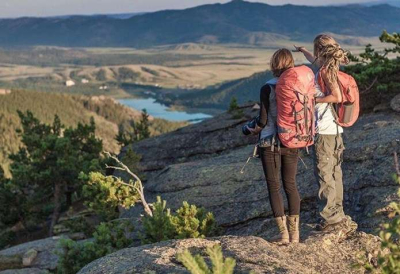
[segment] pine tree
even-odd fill
[[[242,118],[244,114],[242,110],[239,106],[237,101],[236,97],[232,96],[231,99],[228,111],[228,113],[232,114],[232,116],[234,119],[238,119]]]
[[[48,213],[47,209],[53,209],[50,228],[50,236],[59,216],[63,205],[71,203],[71,195],[75,192],[81,194],[81,182],[78,177],[80,172],[88,172],[101,169],[101,161],[100,154],[102,150],[102,142],[95,137],[95,125],[93,119],[89,125],[78,124],[76,128],[65,128],[59,118],[55,116],[53,123],[49,125],[42,123],[29,111],[25,113],[19,112],[22,128],[19,132],[24,146],[15,154],[9,155],[12,162],[10,168],[12,175],[12,185],[15,190],[16,202],[19,209],[18,214],[23,222],[29,226],[30,220],[34,224],[47,217]]]
[[[394,45],[393,46],[385,49],[382,53],[378,52],[369,44],[366,48],[364,53],[360,54],[360,57],[351,56],[352,61],[356,61],[356,64],[344,67],[345,72],[351,74],[356,80],[360,90],[361,96],[361,104],[364,109],[371,109],[381,103],[388,103],[400,91],[400,55],[400,33],[395,33],[391,35],[384,31],[380,37],[380,41]]]
[[[122,124],[119,125],[119,130],[118,134],[115,138],[115,139],[121,147],[122,146],[126,146],[130,144],[132,144],[136,141],[138,141],[138,134],[135,122],[134,120],[130,120],[130,124],[129,128],[127,128]]]
[[[150,133],[149,126],[150,128],[149,120],[149,116],[146,109],[143,109],[141,119],[137,127],[137,136],[138,136],[137,140],[142,140],[150,137]]]
[[[127,129],[124,125],[120,124],[119,129],[118,135],[114,139],[122,146],[126,146],[134,143],[134,142],[142,140],[150,137],[151,133],[150,132],[150,125],[149,116],[146,110],[147,109],[143,109],[141,114],[141,118],[139,122],[135,124],[135,121],[131,120],[130,123],[129,129]]]
[[[239,106],[237,100],[235,96],[232,96],[231,99],[229,107],[228,112],[232,113],[238,110],[239,108]]]

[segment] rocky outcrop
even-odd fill
[[[158,171],[172,164],[185,162],[212,157],[219,154],[228,152],[235,148],[242,147],[255,142],[255,138],[248,138],[238,137],[240,133],[242,125],[251,118],[257,115],[257,109],[250,106],[241,108],[244,113],[241,118],[235,119],[230,113],[225,113],[218,115],[212,119],[206,120],[200,123],[191,125],[163,135],[141,141],[132,145],[133,150],[142,156],[141,166],[144,171]],[[122,159],[128,148],[129,147],[125,147],[122,151],[120,156]]]
[[[353,273],[365,273],[362,268],[354,268],[353,265],[359,263],[358,258],[363,256],[375,258],[380,243],[377,237],[361,232],[342,242],[338,242],[338,238],[334,235],[313,236],[303,243],[280,247],[271,243],[260,237],[249,236],[241,237],[233,236],[205,239],[190,239],[170,241],[121,250],[93,262],[82,269],[79,274],[143,273],[155,273],[159,274],[176,273],[188,273],[175,257],[186,248],[195,254],[203,254],[206,247],[218,244],[222,246],[224,255],[235,258],[237,265],[234,273],[249,273],[251,269],[256,273],[296,273],[300,274],[311,273],[328,273],[332,274]]]
[[[275,233],[265,180],[259,160],[253,159],[242,174],[240,171],[247,158],[252,152],[253,146],[244,144],[250,141],[240,134],[241,121],[228,129],[230,141],[221,138],[221,146],[225,148],[229,144],[234,147],[221,153],[214,150],[214,154],[204,157],[201,151],[208,151],[212,147],[218,147],[218,138],[213,134],[203,136],[207,123],[194,125],[185,129],[185,134],[180,133],[161,136],[153,140],[154,146],[160,149],[155,155],[160,155],[157,166],[168,166],[158,172],[150,172],[146,174],[148,179],[145,185],[145,193],[149,202],[155,201],[157,195],[168,201],[168,206],[173,210],[179,207],[184,200],[206,208],[214,213],[218,223],[225,228],[225,233],[237,235],[271,235]],[[396,194],[397,186],[393,180],[393,151],[400,152],[400,118],[398,114],[390,113],[366,114],[351,128],[345,130],[345,140],[346,148],[343,162],[345,194],[345,211],[359,223],[359,229],[372,233],[386,217],[389,209],[387,205],[398,198]],[[299,160],[299,170],[297,179],[302,200],[302,222],[311,224],[317,222],[317,197],[318,187],[313,174],[313,165],[311,156],[305,154],[302,158],[305,166]],[[186,135],[195,140],[208,140],[209,146],[186,147],[187,143],[175,140]],[[122,217],[139,218],[143,208],[138,206],[124,213]],[[142,164],[148,167],[158,162],[155,156],[149,158],[144,156]],[[135,145],[141,151],[148,148],[148,143],[142,142]],[[184,157],[188,152],[193,152],[192,157]],[[168,164],[185,160],[185,163]],[[219,125],[225,124],[220,118]],[[163,155],[170,155],[165,159]],[[198,154],[193,153],[197,150]]]
[[[37,268],[26,268],[24,269],[16,269],[10,270],[0,271],[0,274],[50,274],[50,272],[46,270]]]
[[[0,274],[50,274],[50,272],[46,270],[37,268],[26,268],[24,269],[18,269],[8,270],[0,271]]]
[[[21,257],[21,268],[26,267],[28,268],[24,269],[15,269],[7,271],[0,272],[1,274],[16,273],[14,274],[23,273],[46,273],[45,270],[55,270],[57,266],[58,261],[58,257],[55,253],[58,249],[57,245],[62,237],[53,237],[35,241],[34,241],[19,245],[6,249],[0,251],[0,256],[7,257]]]
[[[152,203],[158,195],[167,201],[167,206],[175,211],[185,200],[213,212],[224,236],[206,239],[176,240],[124,249],[93,262],[84,268],[81,273],[188,273],[176,259],[176,254],[187,247],[194,253],[202,252],[206,246],[220,243],[226,256],[234,257],[237,261],[237,273],[248,273],[250,269],[258,273],[362,273],[361,269],[351,268],[359,257],[371,258],[374,264],[380,241],[373,235],[381,223],[386,221],[391,210],[388,204],[393,201],[399,201],[397,194],[398,185],[393,181],[393,152],[400,152],[400,114],[384,111],[363,115],[353,128],[345,129],[344,135],[346,148],[343,162],[345,197],[345,210],[359,225],[359,231],[345,240],[334,235],[319,235],[313,233],[318,216],[317,196],[318,186],[314,178],[312,157],[304,152],[299,162],[298,183],[301,196],[301,244],[278,247],[269,242],[270,238],[277,233],[269,202],[267,188],[259,159],[253,159],[241,174],[241,169],[253,150],[254,137],[244,137],[241,133],[241,126],[258,112],[250,107],[244,107],[244,117],[235,120],[231,115],[226,113],[209,120],[183,128],[174,132],[133,144],[134,151],[143,155],[141,162],[146,179],[144,187],[146,199]],[[49,256],[54,253],[56,239],[50,238],[0,251],[0,255],[24,255],[28,250],[35,249],[38,253],[30,267],[53,270],[58,258]],[[136,229],[140,230],[140,219],[143,209],[138,205],[121,214],[135,221]],[[120,156],[123,160],[127,147]]]

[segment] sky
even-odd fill
[[[225,3],[230,1],[224,0],[0,0],[0,18],[10,18],[26,16],[36,16],[38,17],[47,16],[81,14],[107,14],[120,13],[143,12],[148,12],[167,9],[183,9],[204,4],[217,3]],[[305,5],[322,5],[364,2],[370,2],[367,0],[283,0],[246,0],[253,2],[261,2],[275,5],[288,4],[286,3]]]

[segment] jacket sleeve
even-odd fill
[[[269,99],[271,91],[270,86],[267,84],[263,86],[260,91],[260,108],[259,119],[257,123],[258,126],[262,128],[267,124],[268,119]]]

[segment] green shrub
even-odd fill
[[[90,237],[94,232],[94,225],[89,223],[84,216],[77,216],[79,217],[69,219],[62,222],[62,225],[66,227],[69,231],[73,233],[82,232],[84,233],[86,237]]]
[[[384,224],[384,229],[380,232],[380,236],[382,240],[382,245],[381,243],[382,250],[386,249],[390,252],[386,253],[382,252],[378,258],[378,264],[380,269],[382,273],[387,274],[400,273],[400,203],[392,203],[391,206],[394,210],[392,214],[393,219],[390,223]],[[400,183],[400,177],[396,176],[396,180]],[[399,188],[398,193],[400,199],[400,190]]]
[[[231,99],[229,107],[228,112],[232,113],[237,110],[239,109],[239,107],[236,97],[232,96]]]
[[[229,258],[224,259],[220,244],[212,247],[208,247],[206,252],[210,258],[212,265],[212,270],[208,267],[203,257],[198,254],[194,256],[187,250],[182,252],[177,255],[177,259],[181,262],[190,273],[195,274],[230,274],[234,273],[236,262],[233,258],[227,257]]]
[[[5,230],[0,231],[0,249],[3,249],[10,245],[15,239],[17,234],[10,229],[7,229]]]
[[[105,176],[98,172],[91,172],[89,175],[81,174],[81,178],[88,181],[83,187],[82,195],[86,198],[85,205],[96,212],[101,217],[105,220],[111,220],[119,217],[118,207],[129,208],[133,206],[139,200],[139,195],[135,189],[135,184],[131,179],[128,184],[124,183],[121,179],[113,176]]]
[[[93,261],[106,255],[126,247],[132,244],[132,239],[127,238],[126,234],[134,229],[128,221],[123,221],[121,222],[115,222],[103,223],[98,226],[93,234],[93,241],[78,242],[68,239],[62,239],[60,242],[61,251],[56,254],[59,256],[57,271],[60,274],[75,274],[86,265]]]
[[[172,217],[172,222],[175,228],[177,235],[176,237],[180,239],[189,238],[203,238],[208,235],[211,235],[215,230],[215,220],[213,214],[209,212],[206,212],[204,208],[198,208],[194,205],[190,205],[184,200],[182,207],[177,210],[176,215]]]
[[[203,238],[212,235],[216,230],[216,226],[214,217],[212,213],[206,211],[202,208],[198,208],[194,205],[190,205],[184,201],[182,207],[178,209],[174,215],[170,213],[170,209],[166,208],[166,201],[162,200],[158,195],[156,202],[152,205],[153,209],[153,216],[149,216],[147,215],[143,217],[143,225],[145,234],[143,238],[143,243],[152,243],[172,239],[195,238]]]
[[[232,96],[234,97],[231,97],[230,105],[229,106],[228,113],[232,114],[232,116],[234,119],[238,119],[242,118],[244,114],[242,110],[240,109],[238,104],[237,101],[236,97]]]
[[[382,229],[379,234],[381,239],[381,249],[379,252],[378,259],[376,263],[371,263],[369,258],[366,258],[365,255],[361,255],[358,263],[355,264],[355,267],[359,267],[363,268],[370,273],[396,274],[400,273],[400,203],[393,202],[389,205],[393,211],[388,215],[392,220],[388,223],[384,224]],[[394,179],[396,182],[400,183],[400,168],[397,162],[397,155],[395,152],[395,161],[397,169],[397,173]],[[400,188],[397,193],[397,194],[400,199]]]
[[[143,224],[145,235],[142,241],[144,244],[149,243],[153,243],[168,240],[174,238],[176,234],[175,232],[175,228],[172,222],[172,216],[169,208],[166,208],[166,201],[162,200],[158,195],[157,200],[152,206],[152,210],[153,216],[145,215],[143,218]]]

